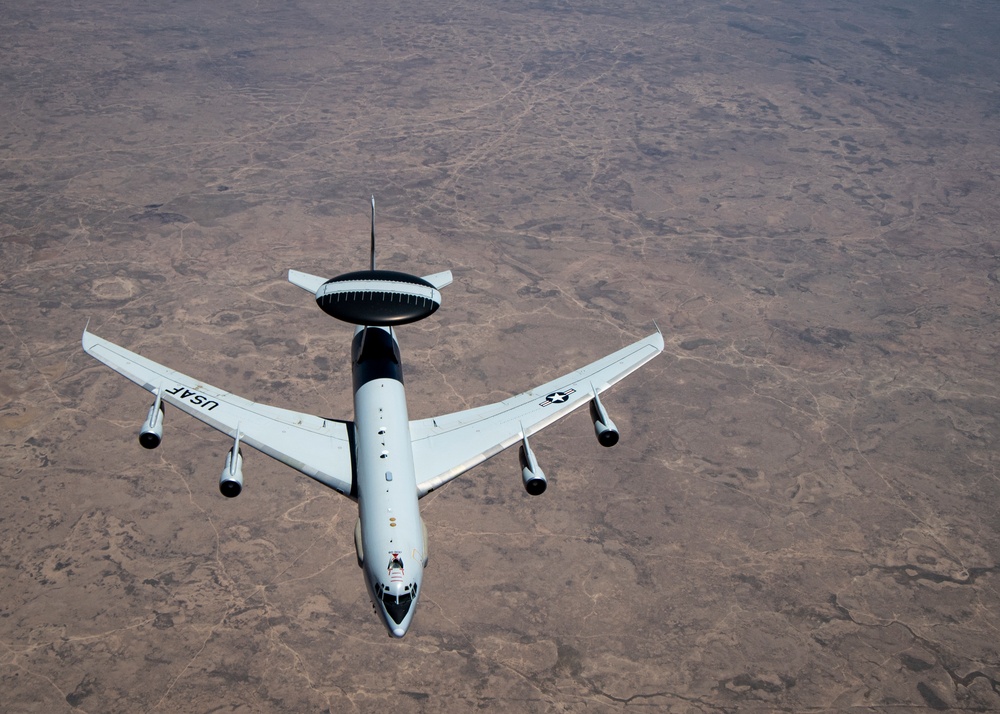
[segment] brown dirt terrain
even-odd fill
[[[0,332],[0,709],[11,712],[65,712],[500,711],[615,711],[637,707],[676,712],[1000,709],[998,365],[1000,113],[1000,7],[991,2],[758,2],[366,2],[70,3],[45,1],[5,6],[0,44]],[[380,266],[422,274],[451,268],[456,275],[436,316],[399,330],[413,419],[498,400],[598,358],[661,326],[667,351],[604,399],[623,434],[615,449],[601,449],[583,412],[532,440],[551,487],[538,499],[522,492],[516,454],[505,453],[421,502],[432,545],[420,608],[407,638],[393,642],[372,612],[353,551],[354,504],[248,449],[245,494],[227,501],[216,490],[228,440],[175,411],[167,413],[165,444],[148,453],[134,439],[150,402],[141,391],[83,354],[78,341],[87,319],[96,334],[248,398],[332,417],[351,418],[349,327],[333,322],[284,277],[288,268],[333,275],[365,266],[369,193],[379,200]]]

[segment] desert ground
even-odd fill
[[[751,1],[559,0],[449,3],[226,0],[212,3],[14,0],[0,9],[0,484],[0,708],[5,712],[188,712],[551,711],[786,712],[1000,710],[1000,433],[1000,237],[1000,6],[987,0]],[[667,350],[603,397],[623,436],[614,449],[599,447],[584,409],[531,440],[551,483],[537,499],[523,492],[516,453],[507,451],[421,501],[432,549],[415,622],[404,640],[392,640],[372,610],[353,552],[356,504],[254,451],[244,450],[245,493],[229,501],[216,489],[230,441],[177,411],[167,411],[164,445],[148,452],[135,441],[151,397],[81,351],[83,328],[250,400],[350,420],[350,327],[332,320],[285,278],[289,268],[330,276],[366,267],[369,195],[378,198],[379,266],[421,274],[454,271],[436,315],[399,330],[412,419],[497,401],[591,362],[660,327]]]

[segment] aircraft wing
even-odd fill
[[[528,391],[497,403],[433,418],[413,421],[410,425],[418,493],[421,497],[510,446],[548,426],[594,398],[595,392],[599,394],[659,354],[664,348],[663,336],[657,332],[583,368]]]
[[[152,361],[85,331],[82,340],[83,348],[87,353],[151,393],[159,392],[162,402],[169,404],[203,422],[234,439],[240,433],[240,441],[349,497],[353,497],[354,470],[351,443],[353,423],[332,420],[256,403],[204,383]]]

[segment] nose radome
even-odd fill
[[[402,627],[395,627],[392,631],[393,636],[397,638],[401,638],[406,634],[406,629]]]

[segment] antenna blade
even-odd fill
[[[375,199],[373,194],[371,200],[371,208],[372,206],[371,218],[371,270],[376,270],[375,253]]]

